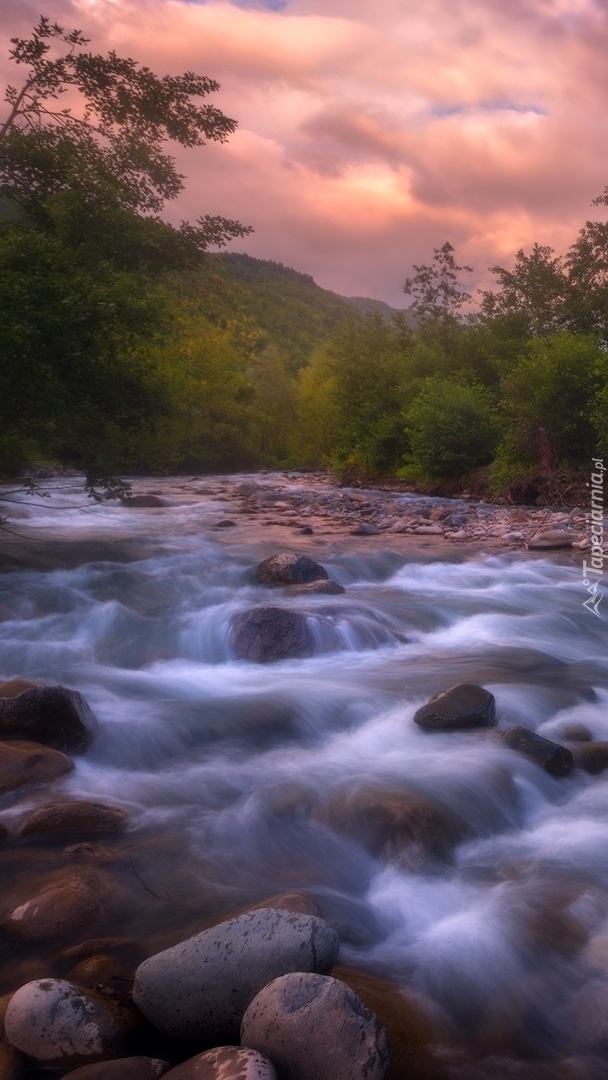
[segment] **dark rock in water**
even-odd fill
[[[303,526],[296,531],[301,535],[313,535],[314,533],[312,527],[308,526]]]
[[[352,530],[351,531],[350,535],[359,536],[371,536],[380,534],[380,530],[374,525],[370,523],[359,525],[356,529]]]
[[[604,741],[598,742],[585,742],[581,741],[576,743],[572,748],[572,752],[574,759],[576,765],[591,774],[598,774],[608,768],[608,742]]]
[[[328,579],[329,576],[325,568],[307,556],[290,553],[279,553],[268,558],[260,563],[256,570],[256,582],[261,585],[269,586],[301,584],[323,579]]]
[[[576,538],[575,534],[566,530],[554,529],[538,533],[529,540],[527,545],[530,550],[535,550],[567,548],[571,547],[573,542]]]
[[[448,859],[453,847],[464,838],[466,830],[463,822],[427,797],[416,792],[390,789],[369,785],[341,790],[313,810],[311,818],[355,839],[375,857],[399,860],[411,869],[417,869],[429,858]]]
[[[10,939],[23,941],[44,941],[75,933],[94,924],[103,913],[93,884],[76,874],[69,874],[48,886],[39,893],[19,904],[2,919],[0,929]]]
[[[149,958],[136,971],[132,999],[145,1017],[164,1034],[178,1038],[202,1038],[210,1042],[232,1042],[237,1039],[242,1016],[250,1002],[269,981],[289,971],[330,971],[337,958],[340,943],[337,934],[324,920],[283,910],[262,908],[222,923]]]
[[[543,768],[551,775],[557,777],[567,775],[575,765],[573,755],[567,748],[549,740],[522,726],[515,725],[500,733],[501,740],[510,748],[522,754]]]
[[[427,730],[457,730],[480,727],[489,727],[495,725],[495,700],[492,694],[481,686],[470,684],[457,684],[430,699],[428,703],[418,709],[413,718],[415,723]]]
[[[171,1067],[169,1063],[163,1060],[146,1057],[131,1057],[111,1060],[83,1066],[65,1075],[73,1080],[155,1080],[165,1074]]]
[[[0,684],[0,698],[11,697],[15,697],[26,690],[31,689],[42,689],[42,684],[23,679],[12,679]]]
[[[39,742],[64,751],[83,752],[88,746],[96,727],[95,719],[83,696],[75,691],[59,686],[25,690],[14,697],[0,698],[0,739],[24,739]]]
[[[75,765],[68,756],[57,750],[37,743],[14,740],[16,741],[0,742],[0,794],[28,785],[52,780],[73,770]]]
[[[143,508],[164,507],[169,505],[166,500],[158,496],[150,494],[141,494],[127,497],[121,500],[123,506],[138,508]]]
[[[588,728],[582,724],[571,724],[563,727],[560,732],[561,738],[569,742],[592,742],[592,735]]]
[[[387,1035],[379,1020],[349,986],[332,977],[308,973],[294,972],[277,978],[262,989],[248,1007],[241,1024],[241,1042],[263,1053],[273,1062],[282,1080],[318,1080],[325,1077],[337,1080],[384,1080],[389,1058]]]
[[[126,1038],[137,1022],[135,1011],[126,1006],[118,1005],[93,991],[83,989],[64,980],[49,978],[35,980],[20,987],[13,995],[7,1009],[5,1021],[7,1039],[11,1045],[33,1060],[47,1066],[61,1066],[62,1070],[115,1057],[124,1052]]]
[[[327,580],[321,580],[299,585],[287,586],[290,595],[312,595],[316,594],[339,595],[345,594],[346,590],[343,586],[329,579]]]
[[[173,1069],[167,1075],[167,1080],[277,1080],[276,1070],[267,1057],[248,1047],[224,1046],[208,1051],[184,1062]]]
[[[66,835],[103,835],[121,832],[126,826],[129,817],[124,810],[118,807],[78,800],[66,800],[45,805],[28,817],[19,832],[20,836]]]
[[[257,607],[234,616],[231,622],[230,644],[236,658],[261,663],[310,656],[314,649],[314,641],[306,617],[298,612],[293,612],[283,608],[271,607]]]
[[[230,519],[222,519],[217,521],[213,527],[216,529],[220,529],[232,527],[236,527],[236,522]]]

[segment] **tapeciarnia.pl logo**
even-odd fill
[[[605,467],[602,458],[592,459],[594,470],[591,474],[591,484],[586,485],[590,490],[589,534],[591,545],[591,560],[589,564],[583,560],[583,584],[590,595],[583,603],[583,607],[604,621],[604,617],[599,610],[599,606],[603,597],[601,583],[604,570],[604,559],[608,558],[604,551],[604,475]]]

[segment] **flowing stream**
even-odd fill
[[[608,782],[577,769],[559,781],[500,743],[493,732],[425,733],[411,721],[415,710],[433,694],[457,682],[480,683],[495,695],[499,728],[520,723],[560,742],[566,725],[585,724],[594,740],[608,740],[608,627],[583,607],[582,572],[574,557],[539,557],[407,544],[399,537],[300,537],[239,518],[235,529],[213,529],[238,478],[149,482],[170,505],[151,508],[105,504],[78,509],[84,501],[76,480],[48,481],[48,498],[17,497],[11,527],[33,557],[0,576],[0,674],[71,686],[84,694],[100,722],[99,736],[71,775],[54,784],[51,794],[116,803],[129,810],[137,873],[149,889],[126,929],[149,936],[151,948],[195,931],[206,916],[288,889],[305,889],[314,895],[342,936],[344,961],[403,981],[431,1001],[447,1025],[495,1046],[499,1028],[506,1042],[540,1054],[594,1046],[588,1016],[603,1001],[604,1037],[608,1039]],[[443,860],[400,852],[375,856],[352,836],[335,830],[315,808],[361,787],[427,797],[460,824],[460,841]],[[312,658],[257,665],[231,657],[229,623],[235,612],[266,602],[302,611],[310,618],[316,646]],[[263,557],[295,546],[324,564],[345,595],[290,596],[254,585],[254,568]],[[47,788],[0,804],[0,819],[10,826],[51,796]],[[166,838],[137,862],[137,836]],[[281,479],[284,488],[306,482]],[[60,569],[48,564],[54,550]]]

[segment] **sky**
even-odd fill
[[[409,302],[402,287],[414,264],[430,263],[434,249],[450,241],[458,262],[474,268],[465,278],[471,289],[492,286],[491,265],[512,266],[516,252],[537,242],[565,252],[586,219],[606,216],[589,205],[608,183],[608,0],[198,0],[0,0],[0,25],[7,38],[0,63],[2,80],[17,79],[5,60],[10,36],[26,34],[41,13],[86,33],[96,51],[116,50],[152,67],[159,74],[191,70],[216,78],[222,87],[210,100],[240,124],[229,142],[174,153],[187,182],[184,192],[165,212],[174,223],[209,213],[235,218],[254,227],[254,234],[230,247],[310,273],[320,285],[345,295],[373,296],[401,308]]]

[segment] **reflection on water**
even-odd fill
[[[60,788],[73,796],[115,800],[130,809],[134,827],[161,826],[188,840],[188,877],[176,888],[173,918],[194,927],[210,893],[225,908],[290,887],[311,889],[342,934],[346,961],[398,977],[436,1001],[463,1030],[494,1048],[499,1030],[508,1044],[525,1050],[577,1046],[575,1016],[588,985],[608,986],[608,942],[608,784],[578,771],[557,781],[483,732],[425,734],[412,723],[413,712],[430,695],[458,681],[480,682],[496,696],[499,725],[522,724],[557,739],[566,724],[584,724],[596,740],[608,740],[608,666],[605,625],[582,609],[579,570],[555,561],[498,555],[430,561],[394,550],[347,540],[310,551],[346,589],[344,596],[290,596],[274,591],[271,603],[299,610],[309,618],[316,646],[312,658],[258,666],[233,660],[228,642],[231,616],[266,599],[252,579],[256,562],[278,548],[247,524],[228,540],[210,527],[226,507],[212,495],[195,498],[187,484],[158,483],[173,504],[155,511],[103,506],[57,519],[52,503],[77,504],[76,488],[25,508],[29,535],[54,533],[58,544],[87,545],[102,537],[114,552],[133,544],[128,562],[67,560],[67,569],[8,572],[0,581],[1,674],[63,683],[84,692],[101,724],[98,741]],[[377,858],[349,830],[335,829],[320,807],[349,793],[371,788],[428,800],[458,826],[459,841],[444,860],[401,852]],[[9,822],[24,811],[6,802],[2,816]]]

